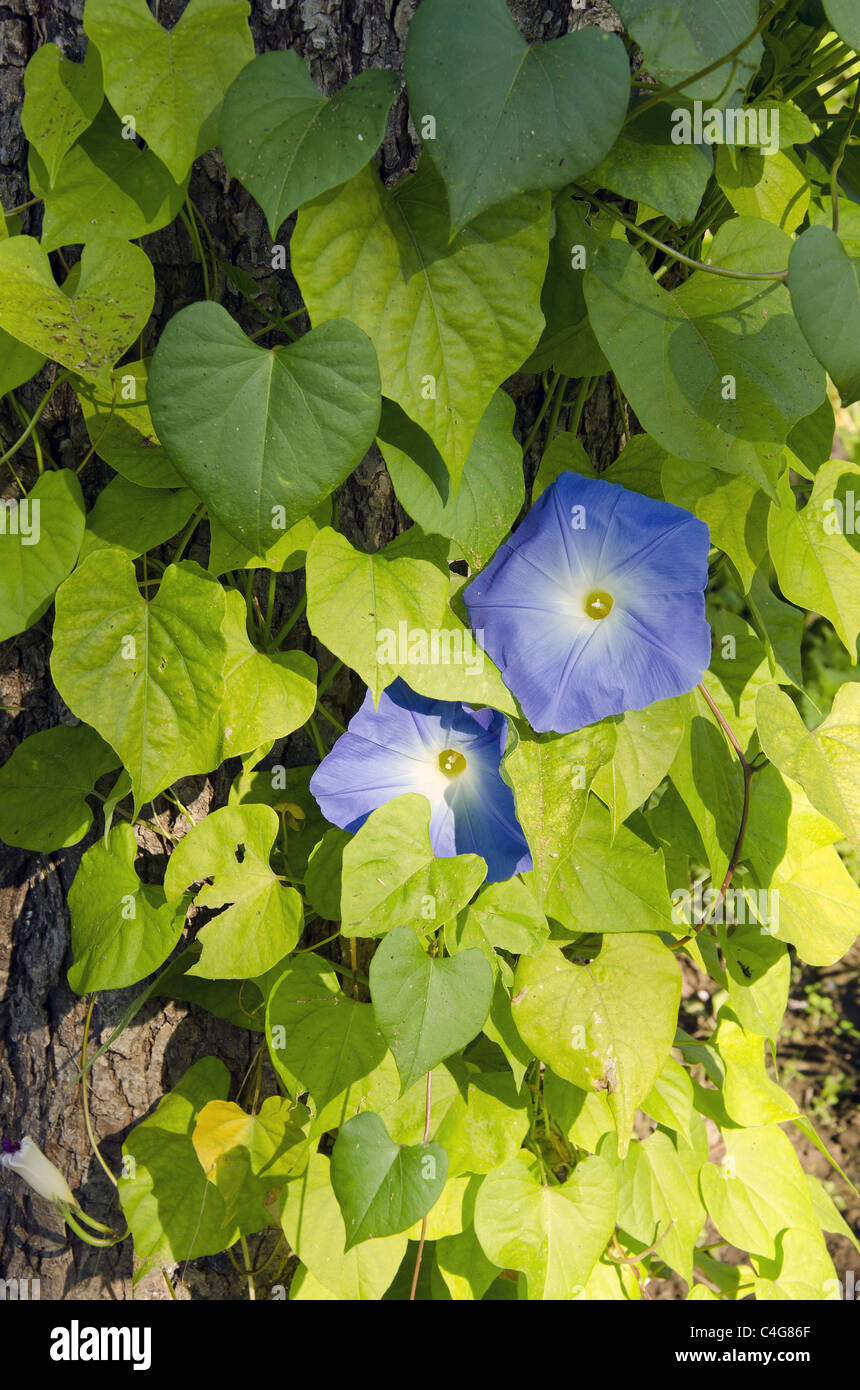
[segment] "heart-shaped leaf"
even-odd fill
[[[79,555],[85,528],[84,502],[77,478],[71,470],[43,472],[27,497],[16,501],[0,502],[0,613],[0,641],[24,631],[37,621],[50,605],[57,587],[70,573]]]
[[[613,1233],[616,1215],[615,1181],[611,1167],[601,1157],[589,1156],[578,1163],[572,1175],[561,1186],[548,1186],[542,1179],[535,1157],[522,1152],[490,1173],[480,1186],[475,1206],[475,1232],[487,1257],[500,1267],[517,1269],[525,1273],[529,1300],[569,1300],[581,1294],[592,1269]]]
[[[303,917],[301,900],[296,890],[281,883],[268,862],[280,828],[276,813],[266,805],[224,806],[208,815],[182,839],[169,860],[164,886],[168,901],[177,901],[191,884],[211,878],[213,882],[197,891],[193,899],[200,908],[227,908],[201,928],[197,938],[203,948],[199,961],[186,973],[210,979],[252,978],[263,974],[284,958],[296,945],[302,929]]]
[[[860,686],[847,682],[837,690],[830,714],[814,730],[808,730],[793,701],[773,683],[761,688],[756,701],[756,724],[764,752],[785,777],[801,784],[813,805],[843,830],[856,847],[860,846]]]
[[[83,26],[102,56],[105,94],[120,117],[134,116],[137,131],[179,182],[185,178],[194,158],[217,143],[220,108],[227,90],[242,68],[254,58],[253,40],[248,25],[249,6],[241,0],[190,0],[177,23],[168,32],[158,22],[143,0],[87,0]]]
[[[249,340],[223,307],[208,302],[194,304],[177,314],[163,331],[151,364],[148,397],[155,429],[179,472],[234,538],[256,552],[265,551],[283,536],[283,531],[315,509],[357,466],[375,436],[381,404],[379,374],[372,345],[361,330],[346,320],[325,323],[289,346],[266,351]]]
[[[248,1114],[235,1102],[212,1100],[199,1113],[192,1137],[194,1149],[210,1183],[218,1190],[225,1204],[225,1223],[235,1224],[244,1232],[254,1232],[270,1222],[270,1216],[264,1204],[270,1191],[284,1185],[307,1161],[307,1139],[298,1122],[307,1116],[307,1110],[280,1097],[265,1098],[257,1114]]]
[[[186,181],[176,182],[151,150],[141,151],[133,140],[123,138],[122,124],[107,102],[98,117],[65,156],[52,179],[37,150],[30,149],[30,179],[32,191],[45,200],[41,242],[45,250],[90,240],[97,234],[127,239],[137,238],[169,224],[177,215],[185,199]]]
[[[415,173],[388,192],[374,169],[367,168],[341,187],[318,198],[300,211],[291,241],[291,263],[314,323],[344,314],[366,331],[376,347],[384,392],[432,438],[449,471],[455,492],[479,424],[495,391],[521,365],[539,339],[544,319],[537,304],[547,259],[548,196],[523,195],[487,213],[450,242],[443,180],[424,154]]]
[[[376,936],[410,921],[420,928],[428,902],[432,903],[435,926],[441,925],[465,907],[487,874],[484,860],[471,853],[436,859],[429,836],[430,805],[426,797],[408,792],[385,804],[372,813],[343,850],[342,933],[346,936]]]
[[[314,1153],[307,1168],[297,1180],[289,1183],[282,1193],[281,1222],[290,1247],[310,1272],[333,1297],[348,1301],[378,1301],[392,1282],[406,1254],[408,1241],[405,1232],[368,1241],[344,1253],[346,1234],[343,1217],[331,1184],[329,1159],[323,1153]]]
[[[263,653],[253,646],[247,636],[245,603],[236,589],[226,592],[227,611],[223,631],[227,644],[227,656],[224,670],[225,694],[221,715],[224,757],[251,751],[277,739],[284,738],[307,722],[316,707],[317,685],[317,663],[303,651]]]
[[[37,152],[45,170],[49,187],[53,182],[66,153],[98,115],[103,99],[100,57],[94,44],[88,46],[83,63],[75,63],[66,58],[55,43],[46,43],[36,50],[27,65],[24,76],[25,96],[21,112],[21,125],[32,151]]]
[[[453,234],[483,210],[527,189],[559,189],[596,164],[608,152],[620,129],[626,112],[630,82],[628,61],[620,38],[594,26],[530,48],[520,34],[504,0],[424,0],[409,26],[405,67],[411,110],[419,128],[430,114],[434,121],[431,147],[434,161],[445,179]]]
[[[425,537],[415,528],[399,536],[382,550],[369,555],[353,547],[346,538],[327,526],[318,533],[308,550],[307,565],[308,622],[313,634],[363,678],[377,703],[383,690],[400,674],[409,679],[411,666],[380,660],[386,636],[396,633],[400,622],[423,633],[441,629],[447,609],[449,577],[445,561],[447,548],[438,537]]]
[[[92,812],[86,800],[99,778],[119,765],[119,758],[86,723],[73,726],[62,725],[32,734],[16,747],[0,771],[0,836],[7,844],[45,852],[75,844],[83,838],[92,824]]]
[[[267,1009],[266,1034],[273,1064],[288,1086],[297,1080],[310,1094],[318,1112],[331,1100],[365,1077],[379,1065],[385,1055],[386,1047],[370,1005],[356,1002],[343,992],[336,973],[329,963],[313,953],[297,955],[270,992]]]
[[[168,903],[162,888],[141,882],[133,866],[138,849],[131,824],[123,823],[111,830],[108,846],[100,839],[84,854],[68,895],[74,962],[68,974],[70,987],[81,995],[96,990],[125,988],[143,979],[161,965],[177,943],[185,922],[185,904]]]
[[[191,561],[167,567],[155,597],[144,601],[137,587],[133,562],[117,550],[98,550],[82,563],[58,593],[51,667],[55,684],[74,713],[94,726],[117,753],[132,777],[136,809],[181,776],[209,771],[221,762],[219,722],[226,646],[221,630],[225,609],[224,590]]]
[[[157,438],[147,404],[148,360],[124,362],[115,369],[107,383],[82,383],[75,387],[88,435],[97,455],[128,480],[143,488],[172,488],[181,486],[182,481]]]
[[[609,1103],[618,1127],[619,1156],[626,1154],[635,1111],[662,1070],[676,1031],[681,979],[676,958],[655,934],[604,935],[598,955],[588,964],[573,964],[563,956],[558,944],[548,943],[538,957],[521,957],[517,970],[512,1011],[516,1026],[527,1045],[560,1076],[587,1091],[609,1091]]]
[[[698,271],[670,294],[652,278],[639,254],[625,242],[611,239],[602,246],[584,280],[585,296],[592,327],[643,427],[670,453],[732,473],[747,475],[774,498],[776,479],[784,467],[781,448],[792,425],[819,405],[824,396],[825,380],[795,320],[786,288],[776,280],[746,282]],[[785,233],[757,218],[736,218],[721,227],[709,249],[709,260],[721,268],[777,272],[785,268],[792,243]]]
[[[426,952],[412,927],[395,927],[383,940],[374,955],[370,969],[371,996],[378,1024],[394,1056],[404,1091],[447,1057],[467,1046],[479,1033],[489,1013],[493,990],[493,971],[481,950],[472,948],[449,958],[435,960]]]
[[[108,385],[111,367],[138,335],[151,314],[154,298],[154,278],[151,261],[139,247],[120,240],[97,238],[83,246],[78,280],[70,296],[56,285],[46,251],[32,237],[20,236],[0,242],[0,326],[15,338],[69,368],[77,375]]]
[[[810,347],[832,378],[840,394],[843,406],[847,406],[860,397],[860,260],[850,258],[839,238],[826,226],[809,227],[797,240],[792,248],[789,261],[789,286],[793,309]]]
[[[350,1118],[340,1129],[331,1155],[331,1183],[342,1212],[346,1231],[346,1251],[362,1242],[376,1237],[393,1235],[408,1229],[431,1209],[440,1196],[447,1177],[448,1159],[443,1147],[434,1142],[400,1147],[391,1140],[380,1117],[369,1111]]]
[[[758,11],[756,0],[721,0],[718,5],[701,5],[698,0],[675,0],[668,5],[661,0],[618,0],[617,11],[628,31],[643,51],[647,71],[665,85],[680,84],[738,48],[739,52],[685,87],[686,97],[708,99],[719,105],[727,104],[738,87],[743,88],[756,71],[763,52],[761,37],[748,38],[756,26]]]
[[[396,73],[375,69],[361,73],[327,101],[317,89],[302,58],[293,50],[262,53],[239,74],[226,96],[220,121],[222,150],[229,173],[251,192],[265,213],[273,239],[284,220],[303,203],[352,177],[366,164],[384,138],[387,114],[401,84]]]

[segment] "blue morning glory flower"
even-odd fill
[[[465,590],[464,599],[473,628],[536,732],[567,733],[613,715],[692,690],[699,681],[711,658],[710,628],[704,617],[709,535],[707,527],[686,510],[602,480],[564,472],[540,497],[510,540],[502,545],[484,571]]]
[[[362,706],[312,777],[309,786],[327,820],[351,832],[359,828],[374,809],[407,792],[423,794],[431,804],[430,836],[435,855],[443,858],[463,853],[478,853],[488,864],[487,882],[502,880],[533,867],[528,847],[516,817],[512,792],[501,778],[499,767],[506,741],[507,719],[494,709],[474,710],[464,704],[428,699],[413,692],[400,678],[382,693],[377,711],[369,691]]]

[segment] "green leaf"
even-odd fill
[[[102,56],[105,92],[119,117],[134,116],[137,132],[178,181],[185,178],[195,157],[217,144],[219,117],[224,96],[232,81],[254,56],[253,40],[248,25],[249,6],[232,0],[190,0],[177,23],[168,32],[155,19],[144,0],[87,0],[84,17],[85,31]]]
[[[22,632],[33,625],[48,609],[58,586],[70,574],[78,557],[84,533],[84,503],[78,479],[72,471],[64,469],[42,473],[28,496],[17,503],[4,501],[0,515],[0,642]]]
[[[632,1242],[632,1251],[658,1243],[657,1254],[689,1284],[693,1282],[694,1247],[705,1223],[706,1213],[699,1194],[697,1181],[701,1160],[693,1149],[684,1143],[676,1145],[669,1135],[657,1130],[641,1142],[633,1141],[624,1163],[615,1168],[618,1199],[617,1223],[621,1232]],[[611,1161],[611,1144],[604,1140],[601,1150],[608,1148],[607,1161]]]
[[[734,565],[745,591],[749,590],[757,569],[767,552],[766,530],[769,500],[765,493],[746,477],[729,477],[707,466],[666,456],[661,473],[661,484],[665,500],[691,511],[708,526],[712,543],[725,552]]]
[[[62,725],[32,734],[17,745],[0,771],[0,836],[7,844],[38,852],[48,852],[78,843],[89,831],[94,816],[86,799],[101,776],[119,766],[119,758],[86,723],[72,726]]]
[[[529,1130],[530,1112],[527,1097],[508,1072],[483,1073],[453,1057],[448,1065],[436,1067],[432,1075],[429,1135],[444,1148],[449,1160],[448,1181],[463,1174],[486,1174],[518,1152]],[[379,1112],[392,1138],[403,1145],[422,1140],[426,1121],[426,1077],[414,1083]]]
[[[608,188],[636,202],[642,202],[681,225],[692,222],[698,210],[713,170],[713,157],[708,147],[694,144],[680,145],[672,143],[671,107],[660,104],[624,128],[608,153],[588,175],[589,181],[601,188]]]
[[[670,769],[670,777],[701,835],[707,854],[714,883],[721,883],[727,870],[737,836],[743,804],[743,775],[738,761],[700,692],[696,690],[688,696],[689,720],[676,757]]]
[[[524,502],[524,488],[521,448],[513,434],[515,405],[506,393],[497,390],[486,409],[465,462],[462,479],[455,496],[451,496],[450,478],[440,455],[429,436],[406,416],[396,403],[384,399],[378,439],[399,503],[424,532],[441,535],[456,541],[473,570],[482,568],[508,533]]]
[[[291,241],[292,266],[313,322],[347,314],[371,339],[377,351],[383,392],[432,438],[456,488],[483,415],[496,390],[520,366],[537,341],[544,323],[537,304],[547,256],[548,199],[525,194],[486,214],[449,243],[447,208],[441,179],[425,155],[414,174],[387,192],[371,167],[301,211]]]
[[[454,1301],[480,1301],[500,1271],[497,1267],[488,1260],[476,1236],[472,1225],[460,1233],[437,1240],[435,1246],[436,1266]]]
[[[145,488],[179,488],[183,483],[157,438],[147,404],[148,360],[127,362],[115,369],[107,385],[92,382],[77,385],[76,393],[90,440],[96,454],[129,481]]]
[[[619,0],[616,9],[626,29],[643,51],[646,71],[665,86],[676,86],[714,63],[745,40],[757,25],[758,10],[755,0],[722,0],[718,6],[703,6],[695,0],[681,0],[668,6],[660,0]],[[743,47],[736,58],[720,65],[712,72],[685,85],[684,94],[689,98],[710,99],[717,107],[728,104],[737,88],[743,88],[756,71],[763,55],[762,39],[757,36]]]
[[[794,232],[804,219],[809,206],[811,186],[798,159],[777,150],[767,153],[755,147],[744,148],[726,144],[717,148],[715,168],[717,182],[735,211],[743,217],[759,217],[789,233]]]
[[[800,1112],[797,1103],[767,1075],[764,1058],[765,1038],[747,1032],[724,1006],[721,1010],[717,1028],[711,1042],[726,1066],[722,1089],[722,1097],[726,1112],[734,1123],[745,1127],[762,1123],[778,1123],[796,1118]]]
[[[650,1091],[642,1102],[642,1108],[659,1124],[675,1130],[693,1147],[693,1127],[694,1093],[689,1073],[682,1065],[669,1056]]]
[[[84,854],[68,895],[74,962],[68,973],[70,987],[79,995],[98,990],[126,988],[146,977],[162,964],[178,941],[185,923],[185,904],[168,903],[161,888],[141,882],[133,865],[139,851],[132,827],[124,822],[110,832],[108,848],[100,839]]]
[[[720,944],[725,964],[730,1005],[744,1030],[776,1042],[787,1006],[791,977],[791,960],[787,946],[764,931],[757,922],[746,922],[735,922],[731,936],[720,926]]]
[[[557,945],[548,944],[537,958],[521,958],[516,971],[513,1016],[520,1034],[536,1055],[562,1077],[587,1090],[608,1091],[610,1108],[617,1123],[619,1157],[626,1153],[635,1112],[660,1074],[675,1035],[681,982],[677,960],[656,936],[645,934],[604,936],[598,953],[588,965],[568,962]]]
[[[465,950],[450,958],[435,960],[425,950],[411,926],[400,926],[391,931],[379,945],[370,966],[370,988],[374,1011],[380,1029],[395,1058],[403,1091],[450,1055],[465,1048],[481,1030],[488,1015],[493,991],[493,972],[480,949]]]
[[[376,68],[356,76],[327,101],[317,89],[301,56],[292,50],[262,53],[243,69],[227,93],[221,113],[221,144],[228,172],[249,190],[265,212],[272,239],[288,216],[304,203],[353,177],[370,159],[384,138],[388,111],[401,86],[397,74]]]
[[[763,751],[785,776],[800,784],[815,808],[841,828],[856,847],[860,849],[860,685],[848,682],[837,690],[830,715],[812,731],[807,729],[792,700],[773,683],[759,691],[756,703],[756,720]]]
[[[860,398],[860,261],[849,257],[838,236],[828,227],[819,225],[808,228],[795,242],[789,260],[789,287],[795,315],[815,355],[827,370],[839,391],[843,407]]]
[[[168,901],[177,900],[193,883],[212,878],[212,883],[195,893],[194,901],[198,908],[227,908],[203,926],[196,937],[204,949],[198,962],[186,973],[210,979],[258,977],[282,960],[297,944],[303,925],[302,901],[295,889],[283,885],[270,868],[269,858],[280,828],[275,812],[262,804],[222,808],[210,813],[180,841],[169,860],[164,885]]]
[[[856,51],[860,51],[860,23],[853,0],[822,0],[824,10],[833,28],[846,45]]]
[[[554,232],[550,243],[548,264],[541,294],[541,308],[546,320],[546,326],[537,347],[524,365],[524,370],[539,372],[551,366],[565,375],[577,378],[601,374],[610,369],[589,322],[583,291],[584,274],[597,250],[610,233],[614,224],[609,216],[591,212],[586,222],[584,204],[562,195],[554,208]],[[542,468],[551,447],[551,443],[541,462]],[[536,480],[533,497],[538,496]]]
[[[335,922],[339,920],[342,888],[342,868],[343,852],[352,837],[349,832],[339,829],[329,829],[311,853],[305,875],[304,891],[309,904],[324,920]]]
[[[0,242],[0,327],[22,342],[88,380],[108,384],[111,367],[140,333],[154,305],[154,277],[150,260],[139,247],[115,239],[93,238],[82,248],[80,276],[70,295],[56,285],[47,252],[32,237],[20,236]]]
[[[804,684],[800,652],[801,642],[804,626],[804,614],[798,609],[783,602],[773,594],[769,581],[770,561],[766,558],[754,576],[749,590],[748,603],[757,628],[767,644],[771,673],[775,675],[777,668],[781,668],[799,689]]]
[[[302,651],[263,653],[251,644],[247,636],[245,604],[241,594],[234,589],[226,592],[226,614],[222,629],[227,647],[224,675],[225,692],[221,710],[221,721],[224,757],[250,751],[287,736],[304,725],[314,712],[317,693],[317,662]]]
[[[411,793],[396,798],[373,811],[346,847],[343,854],[342,929],[343,936],[379,936],[406,922],[426,931],[428,921],[434,930],[458,913],[474,895],[486,875],[485,861],[472,853],[436,859],[429,837],[430,805],[425,797]]]
[[[438,1199],[446,1182],[448,1162],[444,1149],[432,1142],[402,1148],[392,1142],[379,1115],[366,1112],[349,1119],[340,1129],[331,1156],[331,1183],[343,1216],[346,1233],[346,1252],[364,1241],[405,1231],[430,1210]]]
[[[37,49],[26,66],[24,77],[25,95],[21,113],[21,126],[32,150],[37,151],[46,171],[49,185],[53,183],[65,155],[96,117],[102,104],[101,66],[98,53],[93,45],[87,48],[83,63],[75,63],[66,58],[56,44],[46,43]]]
[[[533,887],[533,874],[527,874],[528,884],[518,877],[504,882],[496,882],[482,889],[475,900],[457,920],[455,933],[458,951],[473,944],[481,947],[489,959],[496,948],[518,954],[536,954],[549,934],[545,916],[537,904]],[[450,921],[446,929],[446,942],[449,929],[454,925]]]
[[[747,476],[773,496],[776,479],[782,467],[780,448],[796,421],[816,408],[824,395],[824,379],[794,319],[787,289],[777,281],[743,282],[698,271],[670,294],[651,277],[639,254],[628,245],[612,238],[602,246],[585,279],[585,295],[592,327],[643,427],[672,455]],[[733,219],[719,230],[709,249],[710,261],[726,269],[778,271],[785,266],[791,244],[787,235],[757,218]]]
[[[559,189],[591,167],[609,150],[621,128],[629,94],[629,65],[619,38],[598,28],[587,28],[546,43],[527,46],[503,0],[426,0],[410,24],[404,64],[410,107],[419,127],[433,114],[432,155],[446,183],[453,235],[487,208],[527,189]]]
[[[860,919],[860,890],[833,845],[842,837],[840,831],[812,807],[799,787],[785,784],[775,768],[768,766],[754,776],[744,856],[749,864],[754,884],[766,895],[768,933],[795,946],[800,957],[812,966],[832,965],[847,953],[857,936]]]
[[[518,820],[523,829],[533,858],[536,888],[542,901],[571,849],[586,810],[589,788],[602,764],[608,761],[615,747],[615,726],[605,723],[568,735],[520,734],[515,744],[508,749],[502,763],[503,775],[513,789]]]
[[[797,463],[792,465],[801,473],[805,470],[808,477],[813,478],[821,463],[828,461],[831,455],[835,432],[835,421],[833,408],[828,398],[810,415],[800,420],[789,434],[787,443]]]
[[[218,577],[233,569],[267,569],[276,573],[295,571],[305,564],[307,550],[320,529],[330,520],[332,507],[330,500],[326,499],[313,514],[302,519],[280,533],[280,539],[260,555],[248,549],[230,535],[214,518],[210,519],[210,549],[208,570]]]
[[[779,505],[772,504],[768,521],[768,541],[780,588],[788,600],[820,613],[832,623],[853,661],[860,627],[860,555],[843,531],[840,494],[857,486],[860,475],[860,465],[835,459],[819,468],[807,504],[797,510],[787,476],[780,482]]]
[[[594,780],[593,789],[611,809],[613,838],[629,815],[645,802],[667,773],[684,733],[686,711],[678,698],[659,701],[640,711],[628,711],[615,723],[616,740],[610,761],[600,767]]]
[[[187,181],[176,183],[167,170],[150,150],[141,151],[132,140],[123,138],[123,126],[107,102],[99,116],[63,159],[52,181],[37,151],[30,152],[30,182],[33,193],[45,200],[41,244],[47,250],[89,240],[96,234],[129,240],[154,232],[174,221],[184,203]]]
[[[199,1111],[192,1137],[194,1149],[207,1178],[224,1200],[224,1223],[247,1233],[255,1232],[271,1222],[265,1203],[269,1191],[286,1183],[307,1161],[307,1140],[299,1122],[308,1111],[280,1097],[267,1097],[257,1114],[248,1114],[236,1103],[223,1100],[212,1100]]]
[[[155,597],[144,601],[137,588],[133,563],[118,551],[106,550],[93,553],[63,585],[57,596],[51,668],[55,684],[72,711],[92,725],[115,750],[132,777],[136,809],[181,776],[212,770],[220,761],[218,717],[223,689],[222,671],[226,650],[220,628],[226,608],[222,588],[193,562],[168,566]]]
[[[118,1198],[133,1238],[135,1255],[143,1264],[135,1273],[135,1282],[155,1263],[170,1264],[221,1252],[236,1242],[239,1232],[224,1226],[225,1207],[222,1197],[208,1182],[193,1147],[192,1138],[199,1112],[211,1099],[225,1100],[230,1081],[229,1071],[219,1059],[205,1056],[187,1070],[179,1084],[160,1100],[154,1112],[136,1126],[123,1144],[123,1168],[118,1180]]]
[[[280,541],[284,531],[316,508],[355,468],[373,440],[380,415],[379,377],[372,346],[363,333],[347,320],[324,324],[290,345],[269,350],[254,345],[221,305],[208,302],[191,305],[173,317],[160,337],[150,370],[149,402],[155,427],[178,471],[232,536],[257,553]]]
[[[342,991],[338,975],[330,964],[314,953],[296,955],[270,992],[266,1016],[266,1035],[273,1066],[288,1086],[296,1079],[309,1092],[318,1113],[332,1100],[343,1095],[353,1084],[369,1076],[385,1057],[386,1046],[369,1004],[357,1003]]]
[[[0,328],[0,395],[5,395],[26,382],[38,372],[45,362],[45,356],[22,343]]]
[[[610,814],[595,798],[591,798],[582,826],[570,852],[562,862],[545,900],[545,911],[572,932],[636,932],[672,930],[672,907],[667,888],[665,863],[662,850],[651,846],[624,825],[612,837]]]
[[[376,705],[383,690],[401,674],[408,680],[410,671],[408,640],[398,643],[400,625],[422,634],[429,653],[430,635],[442,628],[447,607],[448,581],[444,545],[437,538],[425,537],[414,527],[371,556],[354,548],[345,537],[328,527],[322,529],[309,548],[307,560],[308,624],[314,636],[361,676],[371,691]],[[399,662],[401,644],[407,662]]]
[[[281,1223],[290,1248],[333,1297],[345,1301],[379,1301],[394,1279],[407,1251],[408,1237],[404,1232],[369,1240],[346,1251],[346,1226],[331,1184],[329,1158],[319,1153],[312,1156],[303,1176],[288,1184],[282,1195]]]
[[[80,554],[81,561],[99,549],[112,548],[134,559],[177,535],[188,520],[197,505],[197,499],[189,489],[170,490],[139,487],[122,476],[115,478],[102,489],[86,519],[86,529]]]
[[[475,1232],[487,1257],[499,1267],[521,1270],[526,1276],[528,1300],[569,1300],[581,1293],[593,1268],[612,1235],[616,1217],[616,1197],[612,1169],[603,1159],[593,1156],[581,1160],[568,1180],[559,1186],[548,1186],[542,1181],[535,1157],[521,1153],[490,1173],[480,1187],[475,1204]]]
[[[776,1125],[726,1130],[724,1136],[726,1154],[720,1165],[705,1163],[700,1174],[701,1192],[709,1214],[725,1240],[741,1249],[773,1259],[776,1255],[778,1238],[786,1229],[820,1235],[805,1175],[789,1140]]]

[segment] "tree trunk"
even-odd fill
[[[0,967],[4,988],[0,1015],[0,1089],[3,1132],[13,1138],[29,1134],[58,1165],[89,1211],[110,1223],[120,1220],[115,1195],[88,1142],[77,1082],[87,1002],[70,992],[65,975],[71,960],[66,896],[84,849],[94,842],[95,830],[81,845],[46,856],[0,847]],[[260,1039],[189,1005],[152,1000],[89,1074],[93,1131],[111,1171],[119,1173],[121,1141],[195,1060],[211,1052],[225,1060],[238,1086]],[[294,48],[305,58],[317,83],[328,94],[370,66],[401,70],[405,37],[417,0],[288,0],[285,10],[254,0],[252,21],[256,50]],[[0,1273],[5,1278],[39,1278],[44,1299],[130,1298],[132,1242],[99,1252],[68,1236],[52,1207],[12,1177],[0,1183]],[[0,185],[3,206],[14,206],[28,199],[26,147],[20,125],[24,65],[41,44],[54,41],[74,60],[83,56],[82,0],[6,0],[0,12],[0,153],[5,170]],[[50,681],[50,614],[29,632],[0,646],[0,763],[29,733],[74,720]],[[212,233],[220,257],[260,279],[271,279],[271,242],[262,214],[249,195],[228,177],[218,152],[196,161],[190,193]],[[378,451],[373,449],[340,495],[340,523],[350,540],[372,551],[406,525]],[[146,352],[151,352],[163,323],[184,304],[202,296],[200,273],[183,226],[178,222],[143,243],[156,269],[155,325],[146,331]],[[549,39],[590,22],[620,28],[605,2],[574,9],[566,0],[513,0],[511,10],[527,40]],[[176,1296],[215,1299],[246,1297],[245,1283],[224,1255],[175,1270]],[[61,387],[43,419],[53,456],[76,466],[89,446],[71,389]],[[605,463],[617,453],[619,424],[611,395],[602,382],[585,410],[580,436],[597,463]],[[414,166],[418,148],[402,93],[392,111],[380,160],[384,178],[392,182]],[[91,1052],[109,1036],[135,991],[123,991],[98,996],[90,1037]],[[224,799],[229,782],[224,772],[212,779],[189,779],[184,785],[196,819]],[[517,399],[523,436],[541,398],[534,377],[518,377],[506,384]],[[249,332],[264,322],[227,284],[223,302]],[[358,679],[342,672],[331,695],[348,714],[357,705]],[[151,7],[165,25],[176,23],[185,0],[155,0]],[[138,1298],[171,1297],[159,1270],[138,1286]],[[94,462],[84,474],[88,506],[110,474]],[[18,393],[31,408],[57,369],[46,367],[35,384]],[[300,303],[294,282],[285,274],[279,299],[287,312]],[[311,750],[294,735],[287,760],[295,764],[311,761]],[[8,412],[0,421],[3,440],[12,440],[21,427]],[[289,612],[293,582],[288,575],[279,583],[279,601]],[[40,208],[25,213],[24,230],[39,235]],[[302,627],[298,639],[313,651],[313,641]],[[206,551],[190,554],[206,564]],[[25,478],[31,465],[22,450]],[[292,223],[279,233],[286,243]]]

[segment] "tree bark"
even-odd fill
[[[3,1132],[14,1139],[28,1133],[60,1168],[89,1211],[109,1223],[121,1220],[115,1195],[88,1142],[77,1077],[87,1003],[69,990],[65,975],[71,961],[66,895],[84,850],[96,839],[98,825],[80,846],[38,856],[0,845],[0,1096]],[[90,1073],[90,1102],[95,1136],[111,1170],[119,1173],[121,1141],[195,1060],[211,1052],[225,1060],[238,1087],[260,1039],[190,1005],[152,999]],[[251,20],[257,52],[290,47],[304,56],[318,85],[328,94],[368,67],[402,68],[403,48],[417,0],[291,0],[280,10],[268,0],[254,0]],[[131,1296],[132,1252],[130,1240],[108,1251],[95,1250],[68,1236],[52,1207],[11,1176],[0,1183],[0,1275],[41,1280],[42,1299],[124,1299]],[[76,61],[83,57],[82,0],[0,0],[0,197],[7,208],[28,200],[27,151],[20,124],[24,66],[39,46],[52,41]],[[50,613],[29,632],[0,646],[0,763],[30,734],[63,722],[75,722],[50,680]],[[271,242],[262,214],[250,196],[229,178],[217,151],[196,161],[190,191],[213,236],[220,257],[263,281],[271,279]],[[406,525],[378,451],[373,449],[340,495],[340,523],[353,542],[373,551]],[[151,352],[164,321],[202,293],[200,273],[181,222],[143,240],[158,280],[154,324],[146,332],[146,352]],[[574,9],[566,0],[512,0],[511,11],[528,41],[549,39],[589,23],[621,27],[605,2]],[[178,1298],[226,1299],[247,1297],[245,1282],[224,1255],[173,1270]],[[42,419],[53,456],[75,467],[89,447],[74,394],[62,386]],[[603,382],[585,410],[580,436],[597,463],[605,463],[617,453],[620,425],[610,393]],[[386,181],[394,181],[414,166],[419,147],[403,93],[393,108],[379,162]],[[91,1052],[109,1036],[135,991],[99,995],[90,1038]],[[230,779],[224,773],[183,783],[195,820],[223,801]],[[506,385],[517,400],[523,437],[541,399],[534,377],[516,377]],[[222,300],[249,332],[264,320],[227,285]],[[349,714],[357,705],[358,679],[342,672],[330,696]],[[159,1270],[139,1284],[136,1297],[155,1299],[171,1297]],[[176,23],[185,0],[157,0],[151,6],[164,25]],[[48,366],[19,397],[32,408],[56,370]],[[88,506],[110,474],[98,464],[84,474]],[[300,303],[295,283],[284,274],[278,301],[287,312]],[[296,765],[313,760],[312,750],[296,735],[286,760]],[[279,601],[288,612],[294,598],[294,582],[287,576],[279,583]],[[8,412],[0,421],[2,438],[12,440],[21,428]],[[24,213],[24,231],[39,235],[40,208]],[[314,643],[303,626],[297,639],[313,651]],[[31,465],[22,450],[24,478],[32,478]],[[286,244],[292,224],[288,222],[278,235]],[[190,554],[206,564],[205,547]]]

